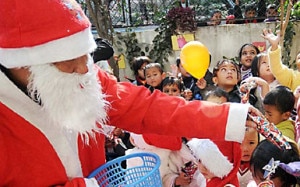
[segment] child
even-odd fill
[[[196,85],[197,79],[191,76],[183,67],[181,63],[180,57],[176,59],[176,63],[178,70],[178,78],[181,79],[184,85],[184,95],[183,95],[185,99],[189,101],[194,99],[194,91],[196,87]]]
[[[198,169],[201,173],[207,180],[206,187],[227,186],[233,185],[234,186],[239,186],[237,175],[241,157],[241,152],[239,143],[220,141],[212,141],[208,139],[200,139],[194,138],[189,140],[187,144],[191,150],[193,155],[195,156],[195,163],[198,163]]]
[[[229,97],[229,102],[235,102],[240,103],[241,101],[241,97],[240,92],[238,87],[238,83],[240,79],[240,69],[238,65],[233,62],[233,61],[228,59],[224,59],[224,60],[219,61],[213,70],[213,80],[215,84],[216,85],[224,90],[228,93]],[[251,93],[249,101],[251,105],[255,105],[257,98],[253,95]]]
[[[242,152],[241,163],[239,169],[238,176],[240,187],[247,187],[247,184],[253,179],[252,176],[250,169],[250,159],[254,150],[258,144],[259,140],[259,133],[253,128],[246,128],[246,131],[244,139],[242,142],[241,147]],[[248,123],[252,123],[254,122],[248,121],[246,122]]]
[[[204,78],[198,80],[190,75],[183,67],[179,58],[176,59],[176,63],[178,70],[178,79],[179,77],[182,81],[184,85],[184,92],[183,96],[186,100],[190,101],[191,100],[202,100],[202,97],[201,92],[203,91],[204,87],[199,85],[204,82],[205,82],[205,87],[213,84],[212,77],[212,73],[208,70],[207,70],[205,75]]]
[[[160,64],[158,63],[150,63],[146,65],[144,69],[144,73],[146,81],[146,82],[149,86],[150,91],[153,92],[155,88],[156,89],[162,90],[161,85],[162,80],[166,77],[166,73],[163,70]]]
[[[253,151],[257,145],[259,141],[259,135],[255,128],[246,128],[245,138],[240,146],[242,151],[241,162],[241,163],[236,165],[239,166],[237,177],[238,176],[240,186],[242,187],[246,187],[252,178],[252,176],[250,170],[250,159]],[[218,103],[222,103],[227,102],[228,96],[228,94],[223,90],[219,88],[215,88],[215,89],[208,92],[205,96],[206,100]],[[235,144],[236,143],[228,142],[224,142],[223,144],[227,147],[229,147]],[[248,121],[245,123],[253,123],[252,121]],[[224,102],[219,102],[222,100]]]
[[[169,169],[170,172],[163,176],[162,178],[164,187],[178,187],[176,186],[185,187],[206,187],[206,181],[205,177],[201,174],[197,168],[197,164],[195,164],[194,160],[195,160],[194,156],[191,154],[191,150],[187,147],[187,145],[183,143],[182,148],[178,151],[172,151],[170,154],[168,165]]]
[[[272,29],[264,29],[263,32],[262,37],[267,40],[268,40],[271,46],[268,50],[268,54],[270,59],[270,68],[272,72],[281,85],[289,87],[293,92],[296,88],[296,87],[300,85],[300,72],[296,70],[294,70],[282,64],[281,59],[281,46],[279,46],[280,37],[279,33],[276,37],[271,30]]]
[[[279,83],[275,78],[271,71],[270,72],[269,59],[267,53],[263,52],[254,57],[253,62],[252,60],[251,71],[252,77],[249,77],[242,81],[240,88],[241,89],[243,89],[244,83],[252,83],[256,86],[251,91],[251,93],[255,95],[257,97],[258,101],[256,106],[255,107],[259,109],[262,112],[264,112],[262,105],[262,101],[266,94],[277,86],[279,85]]]
[[[297,147],[294,143],[290,143],[293,149],[281,149],[269,141],[270,140],[264,139],[266,140],[261,141],[256,148],[253,153],[250,162],[250,166],[252,174],[256,184],[260,187],[264,185],[261,183],[266,183],[266,180],[271,180],[272,186],[279,187],[289,187],[296,186],[297,182],[296,177],[292,175],[290,171],[288,173],[284,166],[287,166],[284,164],[292,164],[300,161],[299,156],[299,152]],[[273,173],[269,172],[270,176],[269,179],[265,179],[264,174],[267,170],[263,169],[268,165],[274,169]],[[276,161],[279,161],[279,165],[277,168],[270,165],[270,161],[272,158]],[[298,174],[299,177],[299,172]],[[252,185],[255,186],[257,185]]]
[[[204,97],[204,100],[220,104],[227,102],[228,102],[229,98],[229,97],[228,93],[219,87],[211,87],[211,90],[207,91]]]
[[[277,6],[274,4],[270,4],[267,6],[266,15],[264,16],[268,17],[263,21],[268,22],[273,22],[278,20],[278,15]]]
[[[175,77],[166,77],[162,82],[162,91],[167,94],[171,96],[181,96],[183,91],[183,84],[180,79],[179,79]]]
[[[251,72],[251,68],[252,62],[255,56],[260,53],[259,49],[254,45],[250,43],[243,44],[239,51],[238,56],[240,60],[241,72],[241,81],[242,81],[247,78],[252,76]]]
[[[281,131],[283,135],[289,138],[294,141],[295,141],[295,130],[294,123],[293,121],[289,119],[292,111],[294,107],[295,99],[292,91],[288,88],[284,86],[277,86],[277,87],[270,91],[265,97],[263,101],[263,106],[265,111],[265,115],[268,121],[274,124]]]
[[[222,15],[220,10],[216,10],[214,11],[213,11],[211,15],[210,22],[207,23],[208,25],[213,26],[220,25],[221,23]]]
[[[245,18],[244,23],[257,23],[257,20],[255,18],[257,14],[257,12],[256,7],[252,4],[248,4],[250,5],[246,5],[245,9],[244,18]]]
[[[130,141],[130,133],[127,132],[121,129],[116,127],[117,128],[114,128],[110,135],[110,136],[105,137],[105,145],[106,161],[109,161],[121,156],[124,156],[127,149],[129,149],[133,148],[133,146]]]
[[[241,24],[253,23],[257,23],[257,20],[255,19],[257,12],[256,8],[253,4],[249,4],[245,6],[245,10],[243,20],[237,20],[236,23]],[[236,0],[235,3],[236,5],[234,7],[234,16],[237,18],[242,18],[242,12],[239,4],[240,4],[239,0]]]
[[[193,154],[197,158],[198,168],[201,173],[207,180],[207,187],[222,186],[229,184],[236,186],[238,186],[238,181],[237,174],[240,163],[241,155],[241,149],[239,144],[234,142],[219,141],[215,141],[195,139],[190,139],[187,144],[191,149]],[[228,101],[228,93],[218,87],[214,87],[209,91],[205,94],[205,100],[211,102],[220,104],[224,103]]]
[[[134,59],[131,66],[132,69],[135,77],[135,80],[133,80],[133,84],[138,85],[145,85],[146,83],[144,73],[144,68],[147,64],[151,63],[151,59],[145,56],[135,57]]]
[[[259,77],[266,81],[268,83],[270,90],[274,89],[276,86],[280,85],[271,71],[270,68],[269,58],[267,53],[265,52],[263,52],[255,56],[252,62],[251,68],[251,72],[253,77]],[[262,91],[264,97],[266,93],[264,94]]]

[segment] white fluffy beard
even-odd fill
[[[93,65],[92,59],[89,57],[87,66],[89,71],[85,74],[69,73],[65,73],[58,70],[54,65],[50,64],[36,65],[29,67],[31,74],[28,86],[29,95],[40,103],[43,111],[47,114],[52,123],[68,131],[77,132],[88,142],[88,135],[93,136],[95,131],[99,131],[103,132],[102,128],[106,122],[107,118],[106,110],[109,105],[107,101],[105,101],[105,96],[102,92],[102,88],[97,78]]]

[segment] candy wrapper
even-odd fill
[[[268,121],[266,118],[264,118],[257,116],[252,116],[248,114],[248,117],[257,124],[257,129],[259,133],[276,145],[281,149],[283,148],[287,149],[291,149],[291,145],[288,142],[283,136],[282,134],[274,124],[269,122]]]
[[[194,174],[196,171],[197,170],[197,166],[194,162],[190,161],[190,162],[185,163],[181,170],[188,176],[191,178],[189,179],[192,179]]]
[[[258,184],[258,187],[275,187],[274,183],[272,182],[274,181],[268,180],[266,181],[264,181]]]
[[[241,92],[241,103],[245,104],[249,102],[249,98],[251,89],[256,87],[257,86],[255,82],[256,81],[252,81],[248,83],[244,83],[244,90],[245,91]]]

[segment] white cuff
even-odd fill
[[[96,179],[94,178],[84,178],[86,186],[87,187],[99,187],[99,185]]]
[[[245,125],[248,112],[249,104],[231,103],[230,102],[230,106],[227,120],[225,136],[225,140],[228,141],[232,141],[241,143],[244,138],[245,131],[246,127]]]

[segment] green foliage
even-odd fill
[[[294,27],[295,22],[294,19],[298,19],[296,17],[295,6],[297,10],[299,8],[300,4],[298,1],[293,7],[290,17],[290,21],[289,21],[285,32],[282,50],[282,62],[290,68],[296,69],[296,67],[295,60],[291,61],[291,55],[290,57],[291,51],[291,47],[293,42],[293,38],[295,34],[296,35]],[[287,9],[289,1],[290,0],[286,0],[284,4],[284,18],[286,15]],[[280,30],[280,25],[276,25],[276,30]],[[279,7],[278,13],[279,12],[282,12]]]
[[[157,34],[153,40],[153,44],[152,48],[149,53],[150,58],[155,62],[160,63],[163,67],[163,62],[168,62],[168,59],[169,55],[173,53],[171,39],[172,31],[165,18],[162,18],[162,21],[158,28],[154,30],[158,33]]]
[[[164,62],[168,62],[168,58],[173,52],[172,48],[171,37],[177,31],[175,31],[178,25],[182,28],[181,30],[182,32],[187,31],[192,31],[196,30],[196,26],[193,11],[189,8],[178,8],[178,4],[174,4],[175,7],[170,9],[171,13],[169,17],[162,14],[161,13],[161,17],[158,16],[156,21],[159,22],[159,27],[155,29],[157,33],[152,42],[153,44],[145,47],[145,52],[138,46],[138,42],[135,34],[131,33],[127,33],[123,36],[118,33],[118,39],[124,43],[127,48],[125,52],[126,59],[131,63],[134,57],[139,56],[143,54],[150,57],[153,61],[159,63],[164,67]],[[175,11],[182,14],[175,14],[174,10]],[[129,30],[126,32],[130,32],[133,30]],[[122,51],[121,47],[119,51]]]
[[[141,56],[142,52],[142,51],[138,44],[139,44],[138,40],[136,38],[136,33],[131,31],[133,30],[130,28],[126,29],[126,30],[125,34],[117,33],[115,33],[117,37],[116,45],[119,46],[125,45],[125,50],[121,47],[118,48],[118,51],[125,54],[126,58],[131,66],[131,63],[135,57]]]
[[[300,18],[300,1],[299,1],[295,3],[292,10],[291,14],[294,19],[299,20]]]

